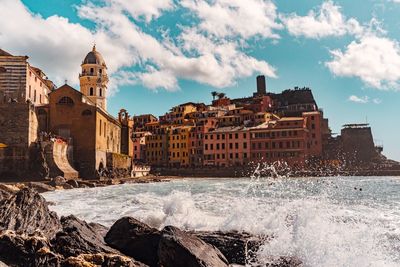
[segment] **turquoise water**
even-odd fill
[[[263,262],[270,256],[295,256],[301,259],[306,266],[400,266],[400,179],[393,177],[333,177],[329,178],[298,178],[198,179],[175,180],[168,183],[140,184],[129,184],[99,188],[50,192],[44,194],[46,199],[56,204],[50,207],[60,215],[73,214],[85,220],[101,223],[110,226],[114,221],[123,216],[132,216],[154,227],[161,228],[166,225],[172,225],[191,230],[234,230],[245,231],[257,234],[274,236],[273,240],[263,245],[258,254],[258,261]]]

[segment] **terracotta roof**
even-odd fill
[[[12,56],[12,55],[5,51],[0,48],[0,56]]]

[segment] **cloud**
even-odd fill
[[[369,98],[368,96],[360,97],[359,97],[355,95],[351,95],[348,99],[348,101],[350,101],[356,103],[365,104],[369,102]]]
[[[144,19],[147,23],[148,22],[161,16],[163,11],[173,10],[174,6],[173,0],[155,0],[135,1],[134,3],[130,0],[106,0],[107,3],[111,5],[119,5],[123,9],[129,13],[132,17],[138,20]]]
[[[162,87],[168,90],[173,90],[177,89],[177,79],[186,79],[208,84],[217,87],[223,87],[234,84],[235,80],[239,78],[250,76],[253,72],[262,73],[270,77],[275,77],[275,69],[267,63],[248,56],[239,50],[238,46],[234,43],[226,41],[217,43],[209,38],[195,32],[194,28],[184,30],[178,37],[182,42],[181,47],[173,45],[169,39],[165,43],[161,42],[154,37],[143,32],[128,18],[124,15],[122,10],[117,6],[98,7],[90,5],[80,7],[79,11],[79,15],[84,18],[88,19],[105,28],[113,37],[114,42],[120,43],[122,46],[127,47],[132,51],[146,69],[152,71],[138,73],[138,78],[142,80],[143,84],[153,89]],[[154,85],[150,80],[150,78],[155,78]],[[185,56],[184,49],[190,53]],[[186,48],[191,47],[190,51]],[[163,81],[162,77],[167,78]]]
[[[110,77],[109,92],[114,93],[121,85],[128,85],[141,84],[151,89],[165,89],[170,91],[179,90],[179,79],[191,80],[217,87],[224,87],[235,84],[237,79],[250,76],[254,73],[261,73],[271,77],[276,77],[276,70],[266,62],[247,55],[242,49],[241,42],[209,36],[196,27],[183,27],[180,33],[174,37],[169,37],[167,33],[160,37],[156,37],[144,32],[134,20],[143,19],[148,23],[152,20],[161,16],[163,11],[175,8],[172,1],[139,1],[136,7],[129,5],[130,1],[116,0],[105,0],[102,5],[95,5],[91,2],[86,2],[78,8],[78,16],[91,22],[95,25],[95,29],[88,29],[80,24],[72,23],[67,19],[59,16],[53,16],[46,18],[33,14],[18,0],[0,0],[2,8],[0,10],[0,47],[15,54],[27,54],[31,56],[30,62],[44,70],[57,84],[61,84],[66,78],[70,84],[77,86],[80,63],[95,40],[98,48],[105,59]],[[14,17],[19,17],[16,24]]]
[[[282,29],[282,25],[277,22],[277,9],[273,2],[269,0],[216,0],[212,1],[204,0],[182,0],[180,4],[195,14],[200,21],[199,28],[202,31],[219,38],[231,37],[235,37],[239,36],[245,38],[257,36],[272,38],[279,38],[279,35],[273,31]]]
[[[350,97],[349,95],[348,101],[349,101],[360,104],[366,104],[371,102],[375,104],[381,104],[382,102],[382,100],[378,98],[371,99],[367,96],[360,97],[355,95],[351,95]]]
[[[333,1],[327,1],[322,4],[317,12],[312,10],[305,16],[300,16],[294,13],[287,15],[282,15],[281,19],[291,35],[317,39],[330,36],[342,36],[348,34],[360,34],[363,30],[358,21],[353,18],[347,19],[341,12],[341,7],[333,3]]]
[[[358,40],[352,41],[346,48],[344,52],[339,49],[331,50],[332,60],[325,63],[331,72],[338,76],[347,77],[358,77],[368,86],[383,90],[399,90],[400,74],[400,44],[395,40],[390,39],[386,37],[382,37],[374,35],[365,35]]]

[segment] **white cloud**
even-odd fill
[[[332,61],[327,62],[326,65],[334,75],[348,77],[358,77],[368,86],[384,90],[392,89],[396,90],[400,89],[399,85],[400,79],[400,46],[398,42],[385,37],[381,37],[368,34],[355,41],[351,42],[344,51],[338,50],[340,49],[330,51],[332,55]]]
[[[57,16],[46,18],[33,14],[18,0],[0,0],[1,4],[0,15],[0,47],[14,54],[26,54],[31,56],[30,62],[44,70],[57,84],[61,84],[66,79],[74,86],[78,86],[78,74],[80,70],[80,63],[95,41],[107,64],[110,77],[110,91],[115,92],[119,86],[141,83],[151,89],[163,88],[167,90],[175,90],[179,89],[178,79],[188,79],[218,87],[223,87],[234,84],[237,79],[250,76],[254,73],[261,73],[271,77],[276,77],[275,69],[266,62],[247,55],[241,49],[237,42],[207,37],[196,29],[184,30],[179,36],[179,40],[164,36],[158,39],[150,34],[144,33],[131,17],[135,19],[143,19],[147,22],[160,16],[162,11],[174,9],[173,1],[139,1],[134,8],[130,1],[116,0],[105,0],[104,5],[98,6],[88,2],[78,8],[78,15],[92,22],[97,26],[93,31],[79,24],[72,23],[65,18]],[[200,38],[204,43],[196,43],[189,38]],[[14,22],[18,17],[18,23]]]
[[[354,102],[356,103],[365,104],[369,102],[369,98],[368,96],[360,97],[359,97],[355,95],[351,95],[348,99],[348,101]]]
[[[259,36],[273,38],[279,38],[278,34],[273,32],[283,27],[276,21],[277,17],[276,7],[272,1],[268,0],[216,0],[212,1],[204,0],[181,0],[181,5],[193,12],[200,19],[199,29],[207,33],[220,38],[240,36],[244,38]]]
[[[129,13],[134,18],[139,20],[143,18],[146,22],[150,22],[153,19],[160,17],[163,11],[172,10],[174,6],[173,0],[154,0],[136,1],[132,2],[131,0],[106,0],[109,4],[114,5],[119,5],[123,9]]]
[[[317,39],[330,36],[342,36],[348,34],[360,34],[363,30],[358,21],[353,18],[347,19],[341,12],[341,7],[337,5],[332,1],[327,1],[322,4],[317,12],[312,10],[305,16],[299,16],[295,13],[288,15],[282,15],[281,19],[291,35],[298,36],[304,36],[308,38],[313,38]]]
[[[366,103],[381,104],[382,102],[382,100],[378,98],[370,99],[370,97],[366,96],[360,97],[355,95],[351,95],[350,97],[349,95],[348,101],[360,104],[368,104]]]

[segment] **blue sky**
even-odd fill
[[[59,86],[66,80],[77,88],[80,63],[95,41],[107,64],[111,80],[108,106],[111,113],[115,115],[120,108],[125,108],[132,114],[151,113],[158,115],[165,113],[171,106],[187,101],[209,102],[212,98],[210,92],[215,90],[224,92],[231,97],[249,96],[255,89],[255,77],[261,73],[267,75],[268,91],[277,92],[296,86],[312,88],[315,98],[329,120],[333,132],[340,132],[341,125],[368,121],[373,128],[374,137],[378,144],[384,144],[384,154],[400,161],[400,127],[399,123],[400,85],[400,0],[304,1],[232,0],[84,0],[0,0],[0,48],[15,54],[30,55],[30,62],[44,70]]]

